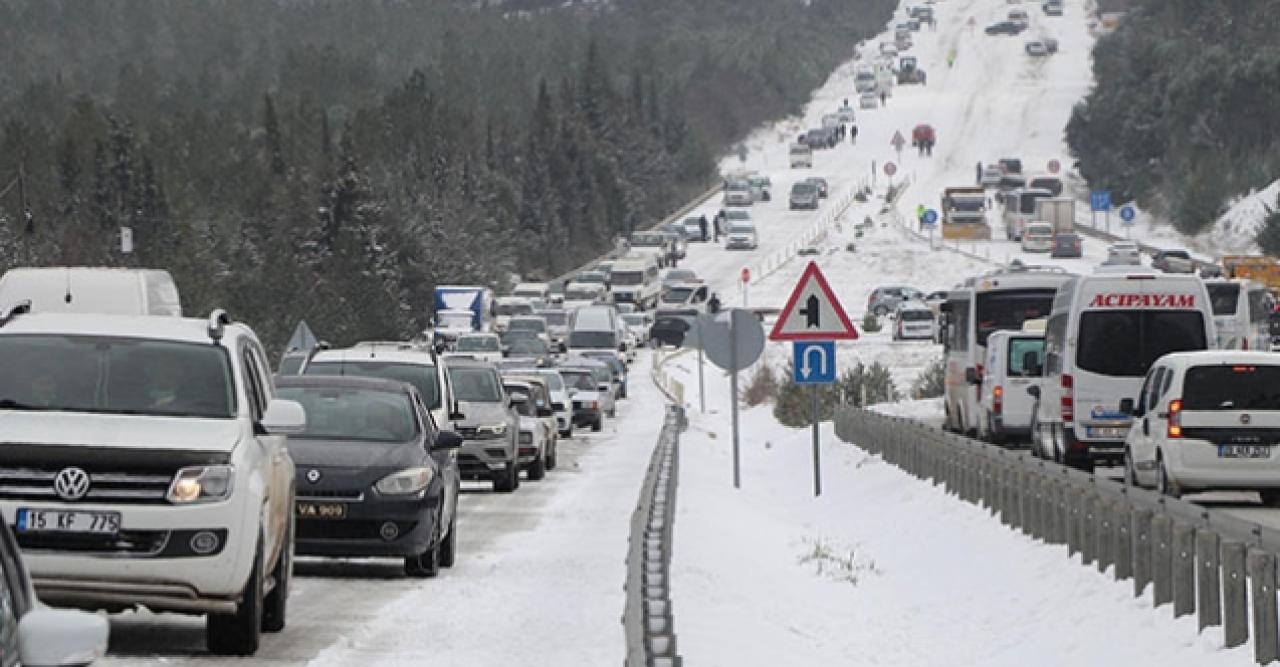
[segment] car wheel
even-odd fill
[[[456,505],[454,511],[447,534],[441,543],[438,561],[439,565],[443,567],[453,567],[455,563],[457,546],[456,530]]]
[[[599,432],[602,430],[603,422],[603,418],[598,416],[591,426],[592,432]]]
[[[556,468],[558,464],[558,442],[554,442],[551,447],[550,454],[548,458],[546,466],[548,470],[552,470]]]
[[[883,317],[888,314],[888,308],[882,305],[878,305],[872,310],[875,315]]]
[[[573,437],[573,431],[572,427],[562,431],[560,431],[560,437],[562,438],[569,439]]]
[[[537,457],[535,461],[531,463],[527,469],[528,479],[532,481],[542,480],[545,477],[547,468],[545,455],[544,451],[544,455]]]
[[[206,627],[206,644],[209,651],[217,655],[236,655],[245,656],[252,655],[258,650],[263,619],[263,540],[259,538],[254,561],[249,577],[242,591],[242,600],[234,613],[212,613],[207,616]]]
[[[418,578],[428,578],[438,576],[440,564],[440,524],[442,517],[442,512],[437,515],[431,540],[428,546],[422,553],[406,557],[404,563],[405,572],[407,576]]]
[[[1182,490],[1179,484],[1169,476],[1166,465],[1162,457],[1158,456],[1157,460],[1158,466],[1158,489],[1161,495],[1167,496],[1173,498],[1179,498],[1182,494]]]
[[[518,488],[518,481],[519,474],[518,463],[513,461],[508,463],[501,473],[494,473],[493,488],[494,492],[509,493]]]
[[[295,519],[291,512],[279,558],[271,576],[274,586],[270,593],[265,597],[262,627],[263,632],[278,632],[283,630],[286,624],[288,591],[291,579],[294,551]]]

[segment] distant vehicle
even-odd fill
[[[459,336],[452,352],[446,354],[446,357],[454,355],[467,356],[487,361],[495,362],[502,358],[503,354],[501,342],[497,334],[487,333],[478,333],[476,334],[466,334]]]
[[[789,198],[789,208],[792,210],[803,209],[818,209],[820,204],[820,195],[817,186],[807,180],[793,183]]]
[[[856,122],[856,110],[845,101],[836,112],[842,123],[847,123],[851,124]]]
[[[1002,169],[1005,174],[1023,174],[1023,169],[1021,158],[1000,158],[997,164]]]
[[[875,68],[869,65],[861,65],[856,69],[854,82],[855,88],[855,92],[861,94],[875,91],[877,87],[877,76]]]
[[[1021,188],[1007,193],[1003,196],[1004,208],[1002,218],[1006,236],[1010,240],[1020,241],[1027,225],[1036,219],[1037,201],[1053,197],[1050,191],[1027,188]]]
[[[563,379],[572,407],[572,423],[574,427],[590,427],[592,431],[598,432],[602,430],[605,415],[601,405],[601,392],[590,369],[573,367],[562,367],[558,370]]]
[[[1193,260],[1187,251],[1178,249],[1157,251],[1150,266],[1166,273],[1194,273],[1195,268]]]
[[[703,282],[694,270],[690,269],[668,269],[662,277],[663,287],[684,283],[699,283]]]
[[[530,332],[537,338],[549,344],[550,340],[547,322],[541,315],[532,315],[528,316],[514,317],[509,321],[509,325],[506,333],[509,335],[521,332]]]
[[[824,177],[816,176],[815,176],[804,179],[805,181],[814,185],[817,189],[820,198],[824,198],[828,197],[829,186],[827,181]]]
[[[790,144],[789,151],[790,168],[812,168],[813,164],[813,154],[812,150],[807,144],[801,143]]]
[[[688,242],[706,242],[712,233],[710,227],[711,221],[707,219],[707,226],[706,235],[704,238],[702,223],[703,218],[696,216],[685,217],[681,224],[684,226]]]
[[[519,417],[513,410],[496,367],[490,363],[464,359],[449,359],[447,368],[456,396],[465,419],[459,420],[457,431],[464,441],[458,458],[462,478],[491,480],[494,491],[508,493],[517,490],[520,484],[520,466],[518,456]]]
[[[1050,252],[1050,256],[1054,258],[1078,258],[1082,257],[1082,237],[1074,233],[1067,234],[1057,234],[1054,238],[1052,250]]]
[[[651,328],[655,318],[650,313],[631,313],[622,315],[623,320],[631,331],[633,335],[641,345],[646,344],[649,338]]]
[[[821,120],[822,127],[827,128],[838,128],[842,122],[840,116],[836,113],[827,113],[829,114],[824,114]]]
[[[1211,490],[1257,490],[1264,505],[1280,507],[1280,460],[1275,455],[1276,432],[1280,430],[1280,396],[1275,389],[1280,383],[1280,364],[1275,354],[1264,352],[1212,351],[1169,353],[1155,361],[1130,400],[1133,416],[1124,445],[1126,478],[1131,485],[1153,486],[1164,496],[1177,497],[1186,493]]]
[[[638,251],[647,252],[658,258],[660,266],[669,266],[674,265],[681,255],[676,241],[662,232],[637,231],[630,234],[629,241],[629,255],[635,255]]]
[[[724,189],[723,200],[724,205],[729,206],[751,206],[754,202],[749,181],[743,180],[732,180],[727,182]]]
[[[1021,238],[1021,249],[1025,252],[1051,252],[1054,246],[1055,231],[1052,224],[1043,222],[1030,222],[1026,226]]]
[[[649,337],[657,347],[669,346],[678,347],[682,345],[686,332],[694,326],[694,315],[657,314],[649,332]]]
[[[1063,16],[1064,12],[1064,4],[1063,0],[1046,0],[1042,5],[1042,10],[1045,15],[1050,16]]]
[[[874,92],[864,92],[859,97],[859,107],[863,109],[875,109],[879,107],[880,99],[878,95]]]
[[[726,211],[725,219],[727,223],[740,222],[752,222],[752,217],[750,211],[739,209]]]
[[[984,380],[981,385],[979,437],[995,444],[1003,444],[1012,439],[1022,439],[1030,436],[1035,398],[1027,391],[1031,387],[1039,387],[1044,363],[1044,331],[1007,331],[995,331],[988,338],[986,359],[984,365]]]
[[[655,305],[660,292],[659,266],[653,259],[645,260],[636,259],[617,262],[611,274],[610,292],[613,301],[617,303],[632,303],[642,310]],[[571,337],[573,328],[571,323],[570,330]]]
[[[672,309],[683,310],[693,309],[700,311],[705,309],[705,305],[710,297],[710,290],[707,285],[698,283],[672,285],[667,288],[660,299],[658,309],[659,314]]]
[[[530,299],[540,299],[544,301],[549,301],[551,296],[550,286],[544,282],[529,282],[517,284],[512,291],[512,296]]]
[[[816,149],[827,148],[832,148],[839,142],[833,128],[815,128],[809,130],[805,136],[805,143],[812,148]]]
[[[927,77],[924,71],[918,67],[918,59],[914,56],[904,56],[899,61],[899,65],[897,73],[897,84],[910,84],[923,83]]]
[[[993,188],[999,185],[1004,173],[998,166],[985,166],[982,172],[980,183],[984,188]]]
[[[1280,261],[1273,257],[1258,255],[1225,255],[1220,258],[1224,277],[1233,278],[1249,278],[1262,284],[1270,290],[1274,292],[1280,293]]]
[[[1048,50],[1043,41],[1037,40],[1030,40],[1024,44],[1025,53],[1030,56],[1043,56],[1048,55]]]
[[[893,323],[891,336],[893,340],[919,339],[932,340],[936,337],[936,322],[933,311],[922,301],[913,299],[900,302],[894,311]]]
[[[1108,265],[1116,265],[1141,266],[1141,252],[1136,243],[1128,242],[1120,242],[1114,244],[1108,248],[1108,255],[1107,259],[1104,263]]]
[[[570,285],[574,283],[601,284],[607,284],[608,280],[608,273],[598,270],[586,270],[578,273],[567,283]],[[566,285],[565,291],[567,292],[568,286]]]
[[[753,250],[758,248],[758,235],[754,223],[749,221],[730,221],[727,231],[726,243],[725,245],[726,249],[751,249]]]
[[[1274,308],[1274,300],[1262,284],[1246,279],[1210,279],[1204,281],[1211,303],[1217,336],[1216,347],[1220,349],[1269,351],[1269,317]]]
[[[929,307],[936,317],[940,314],[940,305],[947,300],[947,293],[944,289],[931,292],[925,296],[923,300]]]
[[[518,454],[520,466],[529,481],[544,480],[547,470],[556,468],[557,429],[549,391],[544,380],[535,376],[518,377],[511,373],[503,375],[504,388],[519,419]]]
[[[609,292],[604,283],[572,282],[565,286],[563,306],[567,310],[572,310],[580,307],[608,303],[609,301]]]
[[[754,200],[767,202],[771,200],[771,192],[772,184],[771,180],[768,176],[760,175],[753,175],[748,178],[748,182],[751,188]]]
[[[1034,203],[1034,212],[1031,219],[1035,221],[1045,222],[1051,224],[1057,234],[1065,234],[1074,232],[1075,206],[1076,202],[1073,198],[1061,197],[1051,197],[1049,198],[1038,198]]]
[[[914,288],[905,286],[881,286],[874,289],[868,296],[867,311],[878,316],[884,316],[895,310],[902,303],[913,300],[923,300],[925,295],[920,291]]]
[[[425,349],[408,344],[360,343],[346,350],[322,350],[305,366],[304,375],[346,375],[392,379],[413,384],[438,426],[447,429],[462,417],[446,367],[447,362],[440,358],[429,348]]]
[[[1036,189],[1041,189],[1049,191],[1053,197],[1060,197],[1064,189],[1063,181],[1059,176],[1048,174],[1038,174],[1028,178],[1026,187]]]
[[[1024,28],[1029,27],[1030,19],[1027,10],[1020,8],[1009,9],[1007,16],[1007,20],[1021,24]]]
[[[984,30],[985,34],[990,35],[1005,35],[1016,36],[1025,30],[1027,26],[1021,22],[1011,21],[1001,21],[988,26]]]
[[[941,216],[942,236],[946,239],[990,239],[992,230],[987,222],[986,193],[982,187],[949,187],[944,189],[941,201]]]
[[[492,330],[499,333],[506,330],[509,320],[514,316],[531,315],[534,311],[533,305],[526,299],[522,297],[507,296],[495,298],[493,309],[495,317],[492,326]]]
[[[1044,43],[1047,52],[1050,54],[1054,54],[1058,53],[1059,47],[1059,43],[1056,38],[1048,37],[1044,37],[1040,40]]]

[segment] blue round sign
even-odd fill
[[[1124,205],[1119,212],[1120,218],[1127,223],[1132,222],[1136,216],[1136,210],[1130,205]]]
[[[923,215],[922,222],[926,225],[932,225],[936,223],[938,219],[938,213],[933,209],[927,209]]]

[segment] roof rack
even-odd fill
[[[223,338],[225,331],[225,326],[231,323],[231,319],[224,309],[214,309],[209,316],[207,330],[209,337],[215,342],[219,341]]]
[[[31,313],[31,300],[23,300],[11,307],[2,315],[0,315],[0,328],[17,316]]]

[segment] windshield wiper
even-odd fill
[[[4,398],[6,399],[0,399],[0,409],[22,410],[39,411],[54,409],[49,407],[32,405],[19,402],[12,399]]]

